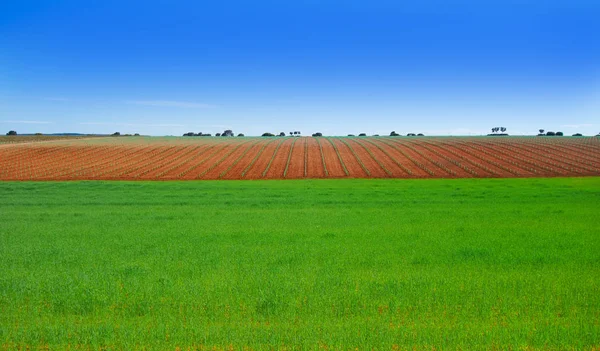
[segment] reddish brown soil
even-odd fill
[[[370,140],[371,143],[379,146],[396,161],[392,163],[394,163],[398,168],[402,168],[396,164],[399,163],[408,171],[403,170],[403,173],[393,173],[398,177],[405,178],[403,177],[412,178],[422,178],[429,177],[429,174],[423,170],[423,169],[416,165],[409,159],[398,150],[396,145],[392,143],[388,144],[382,140],[373,139],[375,140]],[[378,148],[374,145],[371,150]]]
[[[69,179],[81,177],[87,177],[94,179],[111,167],[115,167],[115,166],[146,152],[146,147],[131,147],[127,148],[121,147],[117,147],[116,150],[108,151],[100,158],[94,162],[78,169],[74,169],[68,172],[64,173],[64,178]]]
[[[208,167],[212,169],[207,170],[205,174],[200,176],[201,179],[218,179],[221,173],[225,171],[240,157],[248,150],[253,146],[254,142],[244,142],[238,144],[227,153],[217,160],[217,162]]]
[[[282,143],[279,148],[272,161],[270,166],[265,174],[264,178],[269,179],[282,179],[288,159],[290,152],[292,144],[297,138],[290,137]]]
[[[204,147],[193,152],[191,157],[184,159],[180,164],[171,166],[157,174],[155,178],[163,180],[174,179],[179,179],[199,166],[208,156],[224,147],[226,145],[213,144],[209,144]]]
[[[451,177],[468,178],[475,176],[471,173],[470,173],[454,163],[449,161],[450,158],[456,161],[460,164],[462,164],[461,160],[456,157],[449,158],[445,158],[446,155],[440,153],[436,154],[437,150],[420,142],[418,143],[413,143],[412,147],[413,147],[417,150],[429,160],[436,164],[437,167],[443,172],[447,172]]]
[[[576,176],[600,176],[600,138],[424,138],[297,138],[223,138],[191,139],[127,141],[119,138],[97,141],[75,140],[4,145],[0,150],[0,180],[83,180],[106,179],[112,180],[223,179],[278,179],[362,177],[383,178],[387,177],[406,178]],[[333,146],[337,147],[340,157]]]
[[[493,165],[497,170],[502,169],[509,174],[507,177],[517,176],[530,177],[536,175],[529,170],[522,167],[519,167],[500,155],[495,153],[491,150],[486,149],[472,143],[455,142],[451,146],[477,156],[482,159],[487,161],[489,165]],[[480,150],[486,150],[487,154]]]
[[[42,147],[33,147],[20,145],[16,146],[10,145],[5,145],[8,146],[4,148],[5,154],[0,160],[0,166],[4,168],[12,168],[10,167],[19,168],[13,164],[25,163],[23,164],[35,164],[41,160],[51,160],[54,154],[59,154],[67,148],[66,146]],[[20,150],[16,152],[12,153],[10,152],[14,150]]]
[[[143,179],[147,174],[154,171],[158,169],[164,168],[172,160],[177,160],[183,155],[190,151],[190,145],[185,147],[178,147],[163,153],[158,156],[154,158],[152,162],[144,162],[137,167],[140,167],[131,172],[126,174],[127,177]]]
[[[598,166],[600,162],[590,162],[584,155],[573,155],[570,151],[545,145],[544,149],[536,146],[538,145],[526,144],[523,145],[515,143],[511,143],[510,147],[518,152],[525,153],[529,153],[534,157],[551,166],[562,168],[563,167],[570,172],[576,172],[584,175],[600,171]]]
[[[113,167],[109,167],[107,171],[102,172],[99,177],[103,179],[136,179],[135,177],[136,171],[145,167],[150,167],[156,162],[160,162],[163,158],[168,157],[178,150],[176,147],[161,146],[158,149],[154,148],[147,148],[149,149],[133,158],[126,158],[122,159],[122,162]]]
[[[327,138],[323,138],[319,137],[317,140],[321,147],[323,156],[325,160],[325,168],[327,171],[327,177],[334,178],[343,177],[347,177],[348,175],[344,169],[344,165],[337,154],[331,143]]]
[[[511,165],[513,169],[518,169],[520,173],[525,170],[529,175],[538,176],[557,176],[561,174],[554,171],[550,171],[541,167],[533,165],[522,155],[503,148],[500,143],[497,144],[483,143],[476,141],[471,143],[471,146],[485,149],[489,153],[496,155],[499,159],[506,160]]]
[[[163,164],[155,166],[154,169],[147,170],[144,174],[140,176],[140,179],[144,179],[148,180],[157,178],[157,177],[173,168],[178,166],[184,163],[198,154],[199,151],[207,146],[197,145],[193,146],[184,147],[182,153],[180,153],[178,157],[174,158],[170,158],[166,160]]]
[[[210,170],[210,168],[229,154],[240,144],[236,143],[224,143],[221,147],[217,146],[217,150],[214,150],[203,157],[196,166],[183,176],[181,179],[198,179],[204,175]]]
[[[370,146],[366,143],[362,141],[358,141],[349,138],[346,141],[352,148],[358,156],[364,165],[370,172],[370,176],[376,178],[386,178],[392,176],[385,171],[385,170],[377,161],[378,161],[389,170],[379,157],[376,161],[367,150],[374,154],[375,150],[379,151],[376,147]]]
[[[237,163],[230,165],[231,168],[222,176],[222,179],[240,179],[242,173],[250,164],[254,158],[258,156],[261,149],[270,141],[275,141],[273,140],[261,140],[257,143],[254,143],[250,148]]]
[[[13,145],[14,144],[32,144],[30,143],[46,144],[52,142],[56,142],[68,140],[76,140],[96,138],[102,138],[105,136],[65,136],[43,135],[30,135],[22,136],[24,135],[6,136],[2,135],[0,138],[0,147]]]
[[[73,147],[71,152],[65,152],[57,158],[49,160],[42,160],[35,168],[37,172],[37,178],[42,178],[53,179],[59,177],[73,169],[78,169],[87,163],[92,159],[98,158],[102,153],[111,154],[114,156],[113,150],[108,150],[104,148],[94,147],[85,147],[79,148]]]
[[[475,171],[481,177],[511,177],[513,174],[489,162],[489,160],[482,156],[475,153],[470,153],[461,148],[455,143],[451,144],[441,143],[431,143],[427,142],[428,146],[435,149],[439,152],[451,158],[464,161],[461,163]]]
[[[408,158],[412,159],[410,162],[415,166],[419,168],[423,171],[425,171],[426,177],[431,177],[432,175],[427,171],[433,172],[435,177],[444,178],[448,176],[447,172],[440,171],[437,166],[430,161],[430,160],[425,158],[415,151],[412,146],[412,142],[398,142],[394,139],[389,140],[391,141],[387,141],[388,145],[392,145],[401,150],[406,156]],[[413,160],[419,163],[418,164],[414,164]]]
[[[547,153],[548,156],[559,157],[563,157],[571,161],[578,162],[582,162],[581,166],[587,165],[596,168],[600,168],[600,158],[596,155],[594,158],[593,153],[589,156],[588,150],[584,150],[575,148],[565,145],[558,146],[552,145],[543,145],[531,143],[527,143],[528,146]],[[552,153],[548,153],[549,150]]]
[[[263,150],[259,157],[251,164],[249,168],[245,169],[246,172],[242,178],[243,179],[258,179],[263,178],[263,173],[270,161],[278,147],[285,139],[275,140],[267,145]]]
[[[285,178],[291,179],[304,178],[305,168],[306,154],[305,156],[306,148],[305,141],[306,143],[307,138],[297,138],[292,150],[292,153]]]
[[[361,138],[360,142],[367,148],[371,151],[375,158],[377,158],[391,174],[389,177],[402,177],[400,178],[408,177],[406,178],[413,177],[406,170],[402,168],[398,165],[397,161],[390,151],[388,146],[376,143],[369,139],[368,138],[364,139]]]
[[[528,164],[531,168],[532,167],[536,169],[540,168],[545,174],[549,176],[560,175],[568,175],[569,171],[564,169],[560,167],[557,167],[550,163],[546,161],[542,155],[533,153],[529,150],[526,149],[522,150],[517,150],[509,145],[500,144],[496,146],[496,150],[507,155],[509,155],[515,159]]]
[[[305,138],[307,145],[307,178],[321,178],[325,177],[325,173],[324,168],[322,156],[318,142],[316,138]]]
[[[368,175],[352,152],[349,147],[335,137],[329,140],[334,143],[337,148],[346,167],[349,173],[349,177],[356,178],[364,178],[368,177]]]
[[[588,148],[583,146],[563,145],[541,145],[537,144],[536,146],[546,149],[550,147],[554,150],[558,149],[560,150],[569,151],[571,155],[575,155],[579,158],[583,158],[596,163],[599,165],[600,161],[597,156],[597,155],[600,150],[591,150]]]

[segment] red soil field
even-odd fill
[[[393,161],[396,165],[404,171],[404,173],[399,173],[395,173],[398,178],[398,174],[400,174],[400,177],[413,178],[418,178],[429,177],[430,175],[417,165],[414,163],[398,148],[389,144],[382,140],[365,140],[374,146],[372,149],[379,149],[386,153]]]
[[[326,176],[324,167],[323,158],[317,138],[305,138],[307,146],[307,178],[322,178]]]
[[[241,146],[239,141],[235,141],[230,143],[223,143],[223,147],[217,147],[217,150],[211,153],[204,158],[201,162],[200,166],[195,168],[182,177],[184,179],[200,179],[214,168],[218,166],[225,159],[234,152],[238,150]]]
[[[353,150],[355,154],[359,157],[364,166],[368,169],[371,177],[381,178],[390,177],[391,175],[386,172],[387,168],[382,167],[379,163],[381,162],[383,164],[379,158],[362,142],[352,138],[348,138],[347,143]],[[370,154],[367,150],[371,151]]]
[[[107,137],[90,139],[38,140],[34,143],[8,143],[0,146],[0,180],[188,180],[211,179],[291,179],[314,178],[449,178],[600,176],[600,137],[362,137],[288,137],[200,138],[157,138],[147,137],[115,138]]]
[[[287,167],[286,172],[284,169],[285,178],[290,179],[296,179],[305,177],[304,173],[305,169],[306,155],[305,156],[306,148],[305,141],[306,143],[307,138],[296,138],[290,157]]]
[[[209,145],[202,145],[202,147],[194,151],[192,155],[183,159],[180,163],[172,165],[163,169],[156,175],[156,179],[166,180],[171,179],[178,179],[189,172],[197,167],[201,163],[205,156],[215,151],[217,145],[207,144]]]
[[[257,141],[247,141],[237,145],[226,154],[219,159],[219,160],[204,171],[200,178],[205,179],[219,179],[220,174],[226,171],[234,162],[245,154]]]
[[[264,177],[263,175],[275,154],[278,151],[280,144],[286,140],[283,137],[278,140],[269,140],[264,142],[268,143],[264,149],[260,153],[257,158],[253,158],[250,163],[247,167],[242,173],[241,179],[259,179]]]
[[[266,143],[259,141],[251,144],[249,149],[246,150],[245,154],[241,155],[228,166],[228,169],[226,169],[218,176],[222,179],[240,179],[242,173],[251,163],[253,159],[260,156],[259,154],[261,150],[266,144]]]
[[[159,177],[166,172],[181,165],[198,154],[198,151],[206,147],[205,145],[197,145],[195,146],[192,145],[182,148],[182,152],[176,157],[170,158],[163,163],[155,166],[151,169],[146,170],[139,178],[149,180]]]
[[[291,148],[293,142],[298,139],[290,137],[281,144],[278,149],[266,171],[264,178],[269,179],[279,179],[284,178],[285,167],[286,167]]]
[[[489,161],[474,153],[471,153],[455,143],[448,144],[439,142],[435,142],[423,141],[423,144],[433,149],[434,149],[450,158],[462,160],[462,164],[470,169],[478,175],[476,176],[485,177],[511,177],[512,173],[503,169],[498,166],[488,162]]]
[[[380,163],[385,167],[386,173],[389,172],[388,177],[410,177],[411,175],[401,163],[395,159],[390,150],[386,150],[382,148],[379,144],[375,143],[371,140],[367,139],[361,139],[359,140],[355,139],[353,140],[359,143],[364,147],[367,148]]]
[[[342,162],[340,157],[337,153],[332,144],[331,141],[325,138],[316,138],[316,140],[320,145],[323,157],[325,161],[324,163],[325,165],[324,167],[326,171],[327,177],[331,177],[335,178],[348,176],[345,166]]]
[[[368,169],[362,165],[353,153],[351,149],[338,138],[329,138],[330,142],[335,146],[340,154],[341,158],[349,173],[349,176],[353,178],[365,178],[369,177],[368,173]]]

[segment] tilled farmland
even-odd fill
[[[342,137],[206,138],[107,137],[87,139],[71,139],[0,145],[0,180],[187,180],[210,179],[288,179],[311,178],[483,178],[593,176],[600,176],[600,137],[427,137],[419,138],[397,137]]]

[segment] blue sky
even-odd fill
[[[598,1],[420,1],[415,3],[395,1],[90,1],[22,1],[4,1],[0,6],[0,130],[26,132],[139,133],[153,135],[179,135],[188,131],[214,133],[229,129],[249,135],[298,130],[307,135],[316,131],[331,135],[422,132],[429,135],[465,135],[487,133],[493,126],[506,126],[510,134],[533,134],[540,128],[571,133],[597,134],[600,130],[600,10]]]

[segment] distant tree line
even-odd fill
[[[183,136],[191,137],[196,136],[213,136],[210,134],[206,134],[201,132],[197,133],[191,132],[187,132],[189,133],[184,133]]]
[[[544,135],[545,130],[543,129],[539,129],[539,133],[538,136],[563,136],[563,132],[559,132],[547,131]],[[578,135],[573,135],[576,136],[583,136],[580,134]]]
[[[493,134],[488,134],[488,136],[503,136],[509,134],[504,134],[508,128],[502,127],[495,127],[491,129]],[[539,133],[538,136],[564,136],[563,132],[559,131],[558,132],[548,131],[547,132],[543,129],[538,129]],[[204,133],[200,132],[196,133],[192,132],[182,134],[186,137],[208,137],[213,136],[209,133]],[[220,137],[234,137],[235,135],[232,130],[226,130],[222,133],[216,133],[215,136]],[[120,132],[116,132],[110,135],[115,137],[124,136],[140,136],[140,133],[130,134],[121,134]],[[425,136],[422,133],[407,133],[406,136],[410,137]],[[299,131],[288,132],[291,137],[297,136],[301,136],[301,132]],[[264,137],[272,137],[276,136],[274,133],[266,132],[261,135]],[[5,134],[8,136],[13,136],[17,135],[17,131],[11,130]],[[311,137],[321,137],[324,135],[320,132],[314,132]],[[392,131],[389,135],[393,137],[401,136],[396,131]],[[282,137],[286,136],[286,132],[280,132],[277,136]],[[366,137],[368,133],[359,133],[358,137]],[[578,137],[584,136],[580,133],[576,133],[571,136]],[[244,137],[244,133],[238,133],[237,137]],[[349,137],[354,137],[356,134],[348,134]],[[41,133],[35,133],[35,135],[44,135]],[[378,137],[379,133],[372,136]],[[600,136],[600,132],[599,134],[595,136]],[[497,132],[503,132],[501,134]]]
[[[203,132],[196,133],[192,132],[188,132],[188,133],[183,134],[183,136],[192,137],[197,136],[204,137],[208,137],[213,136],[209,133],[201,133]],[[216,133],[215,136],[220,137],[231,137],[235,136],[232,130],[226,130],[222,133]],[[242,137],[245,135],[239,132],[238,137]]]
[[[409,137],[420,136],[424,136],[424,134],[422,133],[408,133],[405,135]],[[400,136],[400,134],[394,131],[393,130],[390,134],[390,136]]]
[[[261,135],[264,137],[272,137],[276,136],[275,134],[268,132],[266,132]],[[290,136],[301,136],[301,132],[299,131],[295,131],[293,132],[289,132]],[[286,133],[284,132],[280,132],[280,133],[276,135],[280,137],[285,137],[286,135]]]
[[[139,133],[129,134],[121,134],[120,132],[116,132],[110,135],[116,137],[123,136],[127,137],[134,136],[140,136],[140,134]]]
[[[508,134],[504,132],[506,132],[507,128],[503,127],[493,127],[495,128],[491,128],[492,132],[492,134],[488,134],[488,136],[508,136]],[[497,133],[500,132],[502,133]]]

